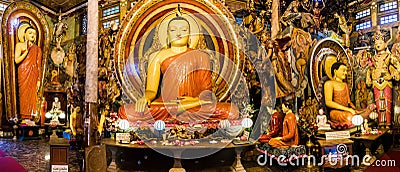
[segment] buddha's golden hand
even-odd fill
[[[194,104],[198,103],[200,105],[210,104],[212,103],[211,101],[207,101],[199,99],[198,97],[182,96],[181,98],[180,96],[180,100],[179,102],[184,105],[187,104]]]
[[[348,111],[349,112],[353,114],[356,114],[356,110],[355,110],[351,108],[349,108]]]
[[[152,102],[144,96],[142,98],[138,99],[138,100],[135,105],[135,111],[138,112],[144,112],[145,108]]]

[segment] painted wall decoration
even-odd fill
[[[43,85],[47,59],[48,49],[50,42],[49,28],[44,15],[38,8],[31,4],[26,2],[16,2],[9,5],[5,11],[2,20],[2,27],[4,55],[4,60],[5,68],[4,72],[5,84],[4,88],[5,92],[6,110],[7,119],[16,117],[20,118],[29,119],[33,118],[37,121],[40,117],[39,113],[40,103],[43,92]]]

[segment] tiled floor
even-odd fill
[[[11,139],[0,139],[0,149],[9,156],[14,158],[26,169],[31,172],[45,172],[49,171],[50,167],[49,161],[50,159],[50,146],[48,140],[35,140],[15,141],[15,142]],[[78,152],[77,150],[69,150],[69,172],[75,172],[80,171],[80,164],[82,164],[83,154]]]
[[[0,139],[0,149],[9,156],[14,158],[25,168],[29,171],[40,172],[49,171],[50,167],[49,163],[50,155],[50,146],[48,140],[29,140],[20,142],[19,140],[15,142],[11,139]],[[260,166],[254,161],[246,161],[242,160],[242,164],[248,172],[252,172],[279,171],[293,171],[297,172],[310,171],[320,171],[321,169],[317,167],[310,169],[303,167],[280,167],[275,165],[266,167],[267,166]],[[80,167],[82,166],[83,161],[84,153],[76,150],[69,150],[69,171],[74,172],[81,171]],[[201,171],[209,172],[220,171],[229,171],[229,165],[225,168],[221,168],[202,170],[198,170]],[[340,169],[340,171],[351,171],[353,170],[347,169]],[[332,169],[326,169],[326,171],[336,171],[338,170]],[[130,169],[125,171],[131,171]]]

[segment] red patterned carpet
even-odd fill
[[[12,157],[8,156],[2,151],[0,149],[0,167],[1,171],[18,172],[27,172],[27,170],[21,165]]]
[[[400,172],[400,165],[399,167],[400,161],[400,150],[397,150],[393,151],[389,151],[386,153],[376,161],[369,167],[363,172]],[[387,166],[382,166],[385,165]]]

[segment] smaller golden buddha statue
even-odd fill
[[[278,148],[287,148],[291,146],[297,146],[299,142],[298,129],[296,121],[296,117],[292,111],[291,109],[292,105],[288,102],[284,102],[282,105],[282,111],[286,114],[283,123],[283,128],[282,137],[276,137],[271,139],[268,143],[271,147]]]

